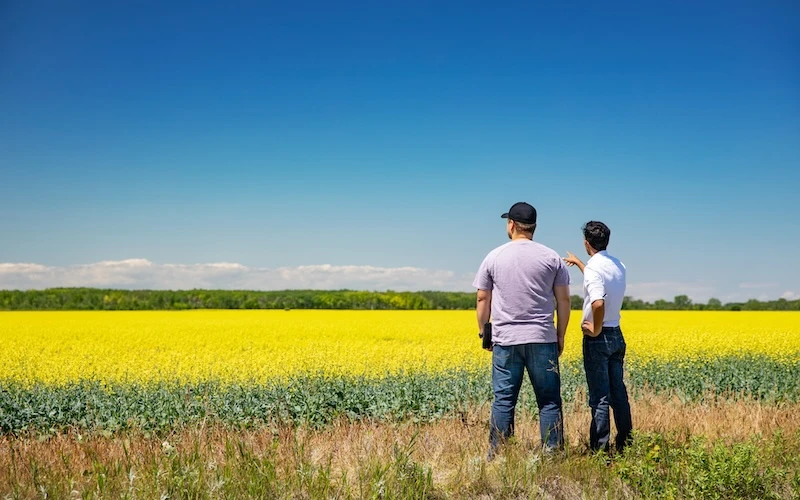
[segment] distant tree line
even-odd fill
[[[800,311],[800,300],[788,300],[784,298],[768,301],[761,301],[753,299],[743,302],[722,303],[718,298],[710,298],[707,303],[694,302],[686,295],[678,295],[672,301],[658,300],[652,303],[627,297],[623,301],[623,309],[636,310],[703,310],[720,311],[724,310],[731,311]]]
[[[82,288],[58,288],[54,289],[18,291],[0,291],[0,310],[176,310],[199,309],[354,309],[397,310],[452,310],[475,308],[475,294],[455,292],[379,292],[344,290],[328,291],[312,290],[256,291],[222,290],[129,290]]]
[[[308,290],[258,291],[216,290],[131,290],[80,288],[56,288],[41,290],[0,290],[0,310],[176,310],[199,309],[336,309],[385,310],[465,310],[475,308],[475,293],[439,291],[401,292],[389,291],[383,292],[343,290],[330,291]],[[800,310],[800,300],[747,301],[724,304],[714,297],[706,303],[695,303],[686,295],[675,296],[672,301],[658,300],[652,303],[628,297],[624,298],[623,309],[632,310]],[[574,294],[571,298],[571,309],[581,309],[584,299]]]

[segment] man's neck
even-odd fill
[[[526,240],[530,241],[533,239],[533,235],[528,233],[513,233],[511,239],[513,241]]]
[[[589,255],[590,258],[604,251],[598,251],[590,248]]]

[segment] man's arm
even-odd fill
[[[597,337],[601,332],[604,319],[604,314],[605,310],[604,305],[604,299],[594,301],[591,305],[592,309],[592,321],[585,321],[582,326],[585,334],[591,337]]]
[[[573,254],[567,251],[567,257],[563,258],[563,260],[567,265],[568,267],[577,266],[583,274],[585,266],[585,264],[577,257]]]
[[[557,333],[559,356],[562,353],[565,345],[565,337],[570,317],[570,305],[569,286],[567,285],[554,286],[554,291],[555,295],[557,312]]]
[[[477,293],[477,300],[476,309],[479,332],[482,332],[484,326],[490,319],[492,294],[491,290],[483,290],[479,289]]]
[[[596,337],[601,333],[603,325],[605,309],[605,286],[602,278],[594,269],[586,269],[584,272],[584,278],[586,293],[591,304],[592,314],[591,320],[587,320],[581,325],[585,335],[592,337]]]
[[[484,258],[473,282],[473,287],[477,288],[477,301],[476,308],[479,332],[483,331],[484,326],[490,319],[492,292],[494,282],[491,271],[494,253],[490,253]]]

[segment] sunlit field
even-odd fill
[[[526,381],[518,408],[518,437],[495,464],[484,462],[491,391],[490,353],[481,350],[473,311],[228,311],[200,310],[177,312],[4,312],[0,321],[0,495],[12,497],[84,495],[94,497],[423,498],[516,497],[654,497],[789,498],[800,494],[800,312],[711,312],[623,311],[623,328],[628,347],[626,378],[631,396],[636,434],[633,448],[610,463],[586,453],[589,420],[581,355],[580,313],[574,311],[561,366],[567,446],[560,457],[544,461],[537,453],[538,431],[536,402]]]

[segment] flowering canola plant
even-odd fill
[[[0,379],[25,384],[63,385],[86,380],[112,383],[174,381],[262,382],[302,374],[382,376],[388,373],[435,372],[452,369],[489,370],[491,355],[480,348],[474,311],[349,311],[271,310],[237,311],[200,310],[196,311],[75,312],[0,312]],[[797,363],[800,359],[800,312],[719,312],[623,311],[622,326],[628,346],[628,359],[644,362],[672,361],[689,362],[725,356],[765,355],[782,362]],[[581,354],[580,311],[572,313],[563,361],[579,361]]]

